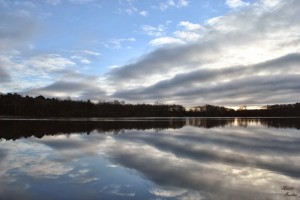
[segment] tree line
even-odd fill
[[[117,100],[109,102],[102,102],[94,103],[89,100],[85,101],[76,101],[69,98],[65,99],[51,98],[46,98],[42,96],[33,97],[20,95],[15,93],[13,94],[9,93],[0,95],[0,116],[9,116],[32,117],[162,117],[185,116],[185,108],[180,105],[175,105],[157,104],[153,105],[149,104],[126,104]]]
[[[0,94],[0,116],[23,117],[73,117],[186,117],[264,117],[300,117],[300,103],[275,105],[267,105],[260,109],[251,110],[245,108],[236,110],[220,106],[210,105],[196,106],[187,110],[184,106],[176,104],[127,104],[124,102],[116,100],[112,101],[94,103],[89,100],[83,101],[76,101],[69,98],[65,99],[51,98],[46,98],[42,96],[33,97],[25,96],[15,93],[8,93],[6,94]]]

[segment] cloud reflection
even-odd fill
[[[225,200],[234,199],[281,199],[284,192],[280,189],[284,185],[290,185],[296,188],[293,192],[300,193],[300,160],[299,147],[300,137],[298,129],[283,129],[267,128],[261,124],[249,121],[246,127],[235,121],[229,126],[208,129],[198,127],[200,122],[192,123],[180,129],[166,129],[158,132],[152,129],[142,131],[135,129],[126,131],[122,134],[115,135],[111,133],[101,134],[95,130],[89,134],[71,134],[67,135],[45,136],[41,139],[34,138],[22,139],[15,141],[1,141],[0,158],[0,184],[14,183],[16,188],[18,183],[24,193],[30,193],[29,186],[32,190],[36,189],[36,185],[28,185],[24,183],[38,179],[66,183],[66,185],[59,185],[66,188],[72,187],[87,198],[95,196],[111,199],[115,198],[120,199],[215,199]],[[7,194],[8,187],[2,187],[1,193]]]
[[[196,128],[189,129],[189,133],[182,129],[179,135],[167,135],[134,134],[127,136],[119,136],[117,142],[112,142],[108,149],[114,149],[106,154],[111,156],[111,161],[136,170],[157,184],[164,187],[175,187],[190,190],[200,191],[201,195],[206,197],[203,199],[253,199],[253,194],[256,194],[257,198],[262,199],[275,198],[280,197],[280,185],[284,183],[294,184],[299,186],[300,162],[299,154],[295,153],[293,156],[289,156],[289,152],[281,152],[286,146],[295,146],[293,139],[299,140],[298,132],[292,132],[294,138],[277,135],[279,131],[274,133],[274,129],[265,130],[261,127],[257,129],[247,129],[241,128],[235,129],[232,134],[238,137],[235,143],[241,142],[241,145],[233,147],[230,142],[226,145],[226,141],[230,141],[230,135],[224,135],[219,139],[213,140],[206,144],[199,142],[202,139],[209,139],[213,135],[217,136],[221,134],[211,130],[206,130],[203,134]],[[267,152],[262,148],[260,152],[256,152],[242,145],[250,137],[260,133],[267,132],[258,143],[261,147],[263,143],[267,144]],[[181,136],[193,135],[193,140],[184,141]],[[277,145],[268,144],[269,140],[271,144],[274,137]],[[242,135],[247,135],[243,140]],[[200,137],[196,140],[198,134]]]

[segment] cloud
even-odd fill
[[[279,0],[261,0],[262,6],[267,9],[271,9],[274,8],[278,6],[283,2],[285,1]]]
[[[230,7],[231,8],[235,8],[247,6],[251,5],[248,3],[250,2],[247,2],[240,0],[226,0],[226,5]]]
[[[153,51],[149,54],[145,55],[135,62],[121,67],[112,69],[107,75],[111,81],[117,81],[123,84],[126,82],[128,83],[132,82],[133,84],[141,79],[154,82],[158,80],[154,78],[160,75],[165,78],[171,77],[176,74],[180,71],[188,71],[197,68],[200,63],[210,62],[209,61],[214,58],[213,52],[215,51],[214,44],[204,43],[200,45],[196,44],[189,45],[171,46],[163,47]],[[145,78],[145,73],[147,75]]]
[[[7,84],[1,86],[2,91],[12,92],[13,91],[21,93],[28,90],[28,88],[39,87],[49,84],[65,74],[67,74],[75,71],[78,65],[73,61],[59,54],[42,54],[36,53],[36,55],[21,54],[20,52],[16,51],[16,52],[7,54],[2,56],[0,54],[0,68],[5,70],[2,74],[3,78],[6,77],[6,79],[2,81]]]
[[[180,21],[178,25],[181,29],[173,33],[174,37],[168,36],[163,36],[166,35],[167,26],[161,25],[157,27],[155,27],[147,25],[142,26],[142,30],[146,35],[157,37],[148,43],[152,46],[157,46],[176,45],[185,44],[187,43],[196,42],[200,40],[204,34],[206,30],[207,29],[199,24],[193,23],[192,23],[188,21]]]
[[[224,103],[230,103],[230,98],[235,96],[237,100],[231,100],[234,103],[238,103],[240,104],[248,102],[249,104],[262,103],[269,103],[270,99],[266,98],[262,99],[265,94],[268,94],[275,99],[272,99],[278,103],[289,97],[287,95],[291,93],[297,94],[299,90],[297,86],[300,82],[300,71],[298,68],[298,64],[300,61],[300,54],[291,54],[268,61],[260,63],[254,65],[229,67],[220,69],[209,70],[205,69],[198,70],[187,73],[178,74],[173,78],[161,81],[148,87],[141,88],[117,92],[113,96],[133,100],[152,99],[150,100],[161,99],[168,99],[169,95],[175,98],[180,98],[181,102],[187,99],[201,98],[201,101],[207,102]],[[280,93],[282,96],[278,99],[275,98],[276,93],[272,95],[275,91]],[[297,101],[298,95],[295,95],[290,101]],[[284,73],[287,71],[293,72],[289,74]],[[244,98],[239,99],[239,95]]]
[[[75,50],[71,51],[71,52],[77,55],[87,56],[96,57],[101,56],[101,53],[89,50]]]
[[[298,101],[299,96],[293,94],[300,93],[296,87],[300,83],[297,79],[300,73],[298,68],[300,37],[298,33],[300,21],[297,17],[297,11],[300,7],[299,1],[284,1],[277,5],[275,10],[266,9],[260,4],[250,5],[246,9],[208,20],[205,24],[201,25],[185,21],[180,22],[179,26],[184,28],[187,32],[196,34],[195,39],[190,41],[177,37],[165,36],[152,40],[150,44],[164,44],[181,40],[187,44],[182,45],[162,46],[126,65],[112,69],[106,76],[113,82],[116,92],[113,96],[126,100],[145,101],[155,100],[164,101],[173,100],[177,102],[183,102],[189,105],[194,104],[202,104],[210,102],[220,104],[225,103],[229,105],[242,103],[265,104],[280,103]],[[263,94],[267,94],[271,97],[263,98]]]
[[[149,25],[142,25],[141,28],[142,33],[150,36],[158,37],[164,35],[166,30],[166,26],[161,24],[156,27]]]
[[[149,13],[148,11],[143,11],[145,10],[141,11],[138,13],[142,16],[146,17],[150,14]]]
[[[189,1],[187,0],[166,0],[166,1],[159,4],[159,9],[162,11],[164,11],[170,8],[175,8],[173,7],[178,8],[185,7],[189,5]]]
[[[25,61],[24,62],[23,64],[27,67],[26,68],[30,69],[34,71],[45,72],[43,73],[56,72],[65,71],[67,68],[75,66],[77,64],[70,60],[58,54],[41,54],[43,55],[39,55],[31,57]]]
[[[138,9],[134,4],[134,1],[128,0],[120,0],[119,3],[122,6],[118,9],[120,13],[125,13],[129,15],[133,15],[138,14],[141,16],[145,17],[148,16],[149,12],[147,11]]]
[[[20,173],[31,177],[42,178],[50,178],[54,179],[71,171],[72,167],[63,164],[47,158],[47,156],[49,153],[49,149],[44,147],[45,146],[37,143],[33,146],[29,143],[23,142],[18,143],[19,149],[23,151],[23,153],[17,153],[16,149],[10,147],[8,143],[5,143],[4,146],[9,153],[15,156],[7,157],[4,161],[8,167],[2,168],[0,170],[0,175],[2,179],[6,179],[11,178],[17,179],[20,177],[11,175],[10,169],[14,169]],[[27,151],[32,151],[32,154],[22,154]],[[6,176],[2,176],[3,168]],[[10,182],[15,182],[15,180]]]
[[[49,185],[49,177],[54,185],[59,181],[59,187],[67,187],[72,183],[78,183],[79,193],[83,190],[94,191],[99,195],[110,195],[106,199],[119,197],[130,198],[148,195],[152,199],[167,198],[186,199],[218,199],[222,200],[237,199],[253,200],[253,193],[256,199],[271,199],[281,194],[280,188],[287,183],[296,187],[299,182],[299,146],[300,138],[297,130],[287,129],[283,135],[281,129],[268,129],[250,120],[251,127],[247,128],[239,126],[239,122],[232,123],[230,127],[207,129],[196,127],[200,119],[190,119],[189,125],[177,130],[167,129],[161,132],[150,130],[144,132],[133,130],[127,130],[122,134],[116,135],[94,131],[90,135],[78,134],[51,136],[46,136],[41,139],[35,138],[28,138],[27,140],[9,141],[4,142],[0,149],[1,166],[0,171],[0,185],[1,195],[17,197],[11,190],[23,191],[26,187],[18,187],[22,182],[31,183],[30,192],[40,188],[38,184],[45,180]],[[90,193],[86,192],[79,198],[91,199]],[[107,165],[117,165],[117,168],[107,169]],[[18,150],[12,143],[18,143]],[[124,183],[124,176],[130,178]],[[90,160],[97,160],[98,162],[86,162]],[[107,171],[115,173],[98,173]],[[13,188],[7,192],[6,188]],[[90,190],[96,185],[95,190]],[[145,184],[145,187],[139,187]]]
[[[78,61],[83,64],[89,64],[93,61],[98,59],[101,55],[100,53],[88,50],[74,50],[70,52],[73,54],[70,58]]]
[[[83,64],[90,64],[91,62],[91,61],[83,57],[79,56],[72,56],[71,58],[75,60],[77,60]]]
[[[174,32],[174,34],[177,38],[182,40],[186,42],[196,42],[200,40],[206,31],[206,28],[203,26],[199,24],[188,22],[190,21],[180,21],[178,25],[183,28],[183,30],[179,30]]]
[[[149,192],[158,197],[177,197],[178,199],[190,197],[194,197],[197,199],[220,199],[224,200],[233,199],[253,199],[252,193],[259,195],[259,199],[269,199],[281,187],[283,182],[295,182],[299,175],[297,155],[291,159],[288,155],[292,152],[297,152],[297,142],[299,138],[292,134],[283,138],[280,134],[281,130],[267,130],[260,127],[256,127],[255,135],[252,129],[245,129],[241,127],[235,127],[235,132],[230,129],[222,129],[222,134],[220,134],[220,130],[212,129],[204,131],[199,131],[192,127],[184,127],[181,131],[172,132],[172,136],[165,134],[151,134],[147,133],[143,134],[128,134],[106,140],[101,145],[111,162],[137,171],[149,180],[153,181],[156,187],[149,190]],[[285,151],[287,146],[292,147],[291,150]],[[261,192],[262,187],[266,191]],[[197,190],[197,194],[192,192]],[[266,147],[266,140],[268,144]]]
[[[138,13],[138,9],[132,5],[128,6],[130,7],[124,9],[124,13],[125,12],[129,15],[134,15],[132,14]]]
[[[97,101],[98,100],[106,98],[106,93],[104,90],[97,86],[101,84],[99,79],[94,76],[89,76],[77,73],[71,73],[65,75],[58,80],[46,86],[38,88],[35,88],[22,92],[23,94],[27,94],[35,96],[42,95],[49,97],[57,97],[62,98],[71,97],[74,99],[81,99],[86,100],[88,99]]]
[[[177,40],[182,40],[186,42],[196,42],[200,40],[202,36],[202,35],[196,32],[192,31],[177,31],[175,32],[174,33],[175,37],[176,35]]]
[[[1,82],[6,82],[10,80],[10,75],[2,68],[1,57],[0,60],[0,82],[3,83]]]
[[[36,33],[38,29],[37,27],[37,23],[29,16],[21,12],[11,13],[5,13],[5,12],[0,14],[0,49],[2,52],[5,51],[10,51],[16,48],[24,48],[28,47],[28,43],[33,37]]]
[[[181,21],[180,23],[179,21],[179,26],[181,26],[185,28],[186,30],[191,31],[195,31],[203,29],[203,27],[199,24],[192,23],[188,21]]]
[[[150,45],[153,46],[158,46],[173,45],[183,44],[184,42],[179,39],[170,37],[160,37],[155,39],[154,39],[149,42]]]
[[[108,48],[117,49],[122,49],[123,47],[123,43],[134,42],[137,40],[133,37],[130,38],[126,38],[112,39],[105,43],[103,43],[104,46]]]
[[[188,6],[190,2],[187,0],[179,0],[177,4],[177,7],[184,7]]]

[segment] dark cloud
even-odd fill
[[[150,99],[154,100],[161,99],[165,99],[172,97],[185,99],[194,98],[201,98],[201,102],[208,102],[217,101],[221,99],[227,103],[271,103],[276,99],[270,99],[264,95],[268,94],[271,98],[277,94],[284,94],[278,102],[282,102],[286,101],[287,95],[293,93],[299,93],[300,76],[299,74],[298,63],[300,63],[300,54],[295,53],[284,56],[264,62],[248,66],[238,66],[212,70],[203,69],[177,75],[171,79],[161,81],[151,86],[137,89],[118,92],[114,94],[114,97],[136,100]],[[296,95],[289,101],[297,101],[300,97]],[[238,97],[244,97],[244,100],[239,100]],[[237,98],[230,101],[229,98]]]
[[[0,16],[0,50],[11,50],[11,49],[20,47],[27,46],[30,39],[36,34],[37,30],[37,23],[27,15],[26,14],[19,12],[21,13],[15,12],[17,13],[1,13]]]
[[[112,80],[119,81],[125,81],[133,79],[138,79],[150,75],[168,72],[184,66],[195,64],[199,64],[198,59],[202,58],[202,62],[208,62],[208,58],[205,57],[206,54],[214,52],[213,44],[204,44],[199,45],[184,45],[179,47],[175,47],[161,48],[154,51],[146,55],[136,62],[131,64],[126,65],[122,67],[111,70],[108,75]],[[197,59],[194,58],[196,55]]]
[[[40,89],[38,89],[36,90],[51,92],[65,92],[67,91],[71,93],[72,92],[81,91],[87,88],[89,86],[86,83],[62,81],[63,80],[60,80]]]
[[[97,86],[98,85],[97,81],[97,77],[93,76],[88,76],[81,74],[76,73],[74,74],[71,73],[66,75],[59,80],[58,80],[47,86],[33,89],[23,92],[21,93],[23,94],[27,94],[36,96],[41,95],[43,95],[47,97],[60,97],[62,98],[71,97],[75,99],[84,100],[90,99],[91,100],[96,100],[105,99],[107,95],[106,96],[106,92]]]
[[[1,68],[1,62],[0,65],[0,81],[1,83],[6,82],[10,80],[10,76],[6,71]]]
[[[300,55],[298,50],[299,44],[299,29],[300,19],[296,17],[300,6],[300,1],[282,1],[275,7],[270,6],[269,2],[262,2],[248,7],[240,11],[234,12],[207,22],[205,26],[207,31],[200,41],[193,44],[161,48],[144,55],[137,61],[119,68],[112,69],[107,75],[116,87],[117,92],[111,96],[115,98],[121,98],[128,101],[173,101],[189,105],[207,103],[214,103],[222,105],[255,104],[295,102],[300,98],[298,88],[299,84],[298,80]]]
[[[16,49],[21,49],[29,46],[29,42],[32,37],[37,31],[37,24],[30,16],[18,11],[14,13],[4,12],[0,13],[0,82],[3,83],[11,80],[11,74],[7,72],[12,69],[13,62],[11,62],[12,54],[16,53]]]
[[[299,94],[300,75],[288,75],[284,76],[278,75],[271,76],[256,76],[238,79],[225,83],[221,83],[215,86],[202,87],[200,88],[183,91],[181,91],[174,93],[174,96],[187,97],[191,98],[196,97],[201,97],[203,102],[209,102],[221,104],[223,103],[231,105],[236,104],[267,104],[274,103],[293,102],[297,102],[299,98],[298,92]],[[294,96],[290,97],[292,93]]]

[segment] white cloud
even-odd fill
[[[70,67],[76,66],[76,63],[75,63],[68,59],[61,56],[62,55],[56,54],[42,54],[44,55],[39,55],[31,57],[23,63],[24,65],[24,67],[29,68],[34,71],[36,70],[40,72],[56,72],[63,71]]]
[[[222,16],[217,16],[219,17],[214,17],[209,19],[204,23],[207,25],[214,26],[216,24],[220,21],[222,21]]]
[[[140,15],[145,17],[149,15],[149,12],[147,11],[140,11],[139,13]]]
[[[73,50],[72,53],[75,53],[77,55],[78,54],[79,55],[92,56],[97,57],[101,55],[101,53],[89,50]]]
[[[164,2],[159,4],[159,9],[163,11],[167,10],[167,9],[175,7],[175,8],[179,8],[188,6],[189,5],[189,1],[187,0],[167,0]]]
[[[177,7],[184,7],[188,6],[189,2],[188,0],[178,0]]]
[[[91,61],[83,57],[79,56],[71,56],[72,59],[77,60],[83,64],[90,64],[91,62]]]
[[[177,31],[173,33],[175,34],[174,35],[178,38],[184,41],[190,42],[194,42],[199,41],[199,38],[200,40],[202,36],[201,35],[201,34],[193,32],[187,31]]]
[[[74,55],[71,56],[71,59],[76,60],[82,63],[83,64],[88,64],[92,63],[92,61],[96,60],[102,55],[98,52],[97,52],[89,50],[73,50],[70,52]]]
[[[148,11],[142,10],[141,10],[134,5],[134,1],[128,0],[119,0],[119,4],[122,6],[118,8],[119,13],[125,13],[129,15],[133,15],[138,14],[141,16],[145,17],[149,15]]]
[[[226,5],[230,7],[231,8],[236,8],[241,7],[248,6],[251,4],[248,2],[246,2],[242,0],[226,0]]]
[[[112,69],[120,67],[119,65],[112,65],[107,67],[110,69]]]
[[[262,5],[264,7],[268,9],[273,8],[280,5],[280,4],[284,2],[284,0],[260,0],[260,2]]]
[[[173,45],[183,44],[185,43],[181,40],[176,38],[170,37],[161,37],[154,39],[149,42],[150,45],[153,46],[158,46]]]
[[[128,15],[132,15],[138,11],[134,6],[133,8],[129,8],[125,9],[125,11]]]
[[[204,29],[204,27],[199,24],[192,23],[188,21],[181,21],[180,23],[179,21],[179,26],[181,26],[185,28],[186,30],[191,31],[198,31]]]
[[[141,27],[142,33],[143,33],[150,36],[159,37],[165,34],[166,28],[166,26],[161,24],[156,27],[149,25],[142,25]]]
[[[188,22],[190,21],[180,21],[178,25],[183,28],[183,30],[175,31],[174,34],[177,38],[187,42],[195,42],[200,40],[204,34],[206,30],[207,29],[203,26],[199,24]]]
[[[126,38],[112,39],[105,43],[103,43],[104,46],[108,48],[117,49],[122,49],[123,47],[123,43],[134,42],[136,41],[136,39],[132,37],[130,38]]]
[[[2,78],[6,80],[12,82],[6,82],[4,86],[3,83],[0,88],[4,91],[23,91],[33,87],[39,87],[43,85],[48,84],[59,76],[63,74],[68,73],[72,71],[76,71],[77,65],[75,62],[59,54],[43,54],[32,56],[26,57],[19,53],[11,53],[11,54],[3,56],[0,55],[0,68],[6,69],[1,74]],[[84,60],[84,58],[80,58],[81,62],[88,62],[88,60]],[[6,76],[5,72],[10,72]],[[73,59],[79,59],[74,57]]]
[[[182,21],[177,25],[182,29],[177,31],[173,32],[173,37],[169,36],[162,36],[166,34],[167,25],[168,23],[167,21],[166,26],[162,25],[155,27],[147,25],[142,26],[142,29],[145,34],[152,36],[157,37],[148,43],[152,46],[162,46],[169,45],[167,46],[173,45],[186,44],[184,43],[196,42],[200,40],[204,34],[206,30],[206,28],[199,24],[188,22],[190,21]]]

